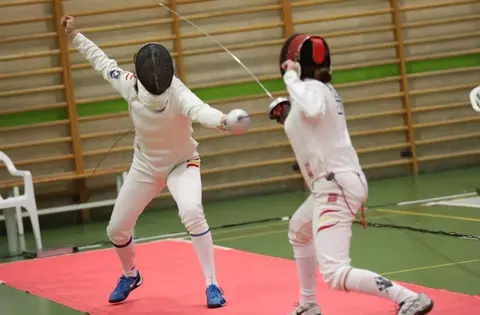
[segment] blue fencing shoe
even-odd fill
[[[109,303],[118,303],[124,301],[133,290],[137,288],[142,284],[143,280],[139,272],[137,272],[137,277],[127,277],[123,274],[119,279],[117,285],[111,294],[109,298]]]
[[[213,284],[208,286],[206,290],[207,306],[209,308],[216,308],[223,307],[226,303],[226,301],[223,295],[223,291],[217,286]]]

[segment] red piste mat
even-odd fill
[[[0,277],[7,285],[56,302],[92,315],[131,314],[140,315],[219,314],[238,315],[261,314],[284,315],[291,311],[298,295],[295,261],[265,256],[236,250],[215,248],[219,282],[224,290],[228,304],[225,308],[209,310],[205,305],[205,283],[192,246],[189,242],[165,241],[137,245],[137,265],[144,278],[144,284],[132,293],[124,304],[108,305],[108,297],[115,284],[120,272],[119,265],[113,249],[91,251],[68,255],[0,264]],[[380,298],[352,293],[339,292],[326,287],[319,276],[318,283],[318,300],[325,315],[375,315],[394,314],[394,305],[390,302]],[[480,296],[471,296],[407,284],[410,289],[424,292],[432,297],[435,302],[434,310],[429,314],[440,315],[465,314],[480,314]]]

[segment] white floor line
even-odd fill
[[[86,250],[90,250],[103,247],[105,245],[100,244],[96,244],[94,245],[90,245],[82,246],[78,247],[78,250],[82,251]]]
[[[188,236],[189,235],[185,232],[178,232],[180,233],[176,233],[162,234],[154,236],[139,238],[135,238],[135,241],[138,242],[144,242],[148,241],[159,240],[169,238],[179,238]]]
[[[426,206],[441,205],[458,207],[479,208],[480,208],[480,196],[474,196],[476,197],[456,198],[452,200],[446,200],[427,203]]]
[[[176,237],[180,238],[188,236],[188,234],[184,232],[178,232],[180,233],[176,233],[162,234],[154,236],[139,238],[135,238],[135,242],[142,243],[150,241],[154,241],[169,240],[173,239]],[[77,248],[81,251],[96,249],[101,248],[105,246],[105,244],[94,244],[92,245],[81,246]]]
[[[425,206],[429,206],[440,205],[454,207],[473,208],[480,208],[480,204],[468,204],[458,203],[445,201],[442,201],[438,202],[433,202],[426,204],[425,205]]]
[[[477,195],[477,193],[473,192],[475,193],[469,193],[450,195],[438,197],[416,200],[402,202],[395,204],[398,206],[410,205],[414,204],[425,203],[429,203],[429,202],[445,200],[455,198],[473,196]]]

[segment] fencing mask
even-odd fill
[[[157,43],[149,43],[140,48],[134,58],[135,69],[136,75],[142,86],[150,93],[154,95],[160,95],[166,91],[170,86],[172,82],[174,74],[174,68],[172,59],[167,49],[163,46]]]
[[[316,36],[309,36],[305,34],[294,34],[286,40],[281,50],[279,61],[280,71],[283,77],[285,72],[280,66],[287,60],[291,60],[297,62],[300,66],[300,79],[309,78],[315,78],[314,74],[316,69],[323,68],[330,70],[331,66],[330,51],[327,42],[322,37]]]

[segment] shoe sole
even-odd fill
[[[225,306],[225,304],[217,304],[215,305],[207,305],[207,308],[212,309],[220,308]]]
[[[429,313],[430,313],[434,306],[434,302],[432,300],[431,302],[425,309],[421,311],[416,313],[415,315],[425,315]]]
[[[223,302],[225,303],[219,304],[207,304],[207,308],[212,309],[224,307],[226,305],[226,301]]]
[[[305,313],[303,312],[301,313],[289,314],[292,315],[301,315]],[[317,313],[314,315],[323,315],[321,313]]]

